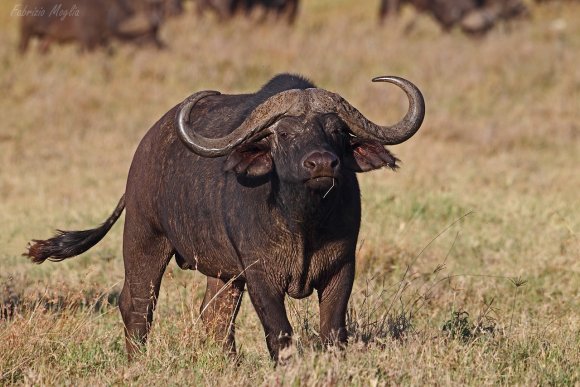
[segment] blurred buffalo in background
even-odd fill
[[[460,28],[466,33],[477,35],[482,34],[490,30],[498,21],[507,21],[529,16],[529,12],[524,3],[520,0],[488,0],[481,2],[484,4],[471,11],[463,17],[459,23]]]
[[[299,4],[299,0],[197,0],[197,9],[198,15],[202,16],[207,10],[215,13],[220,21],[224,21],[233,17],[237,14],[241,13],[248,17],[257,12],[261,13],[260,20],[264,21],[272,15],[277,20],[284,18],[288,24],[293,24],[297,16]]]
[[[183,0],[163,0],[163,14],[164,18],[168,17],[177,16],[183,14],[184,11]]]
[[[197,0],[197,12],[200,17],[204,15],[208,11],[213,12],[217,16],[220,21],[224,21],[234,16],[237,6],[238,1],[234,0]]]
[[[298,0],[242,0],[241,2],[245,12],[248,15],[256,9],[261,9],[262,13],[262,20],[265,20],[271,13],[277,20],[285,18],[289,25],[295,22],[298,10],[299,2]]]
[[[387,17],[398,14],[402,5],[409,4],[413,6],[418,12],[430,14],[445,31],[450,31],[453,27],[458,26],[465,32],[471,34],[479,34],[487,32],[490,29],[499,21],[504,20],[510,20],[519,17],[528,15],[528,10],[522,0],[381,0],[379,11],[379,19],[382,24]]]
[[[157,36],[163,16],[163,0],[24,0],[20,9],[22,18],[21,25],[19,49],[22,53],[26,51],[32,38],[36,37],[41,40],[40,50],[45,53],[53,42],[63,43],[77,41],[83,50],[92,50],[100,46],[105,46],[113,38],[124,41],[131,41],[137,43],[152,43],[158,47],[164,46]]]
[[[418,12],[430,14],[441,25],[444,30],[449,30],[469,12],[478,6],[478,0],[381,0],[379,15],[380,21],[383,22],[389,15],[397,15],[403,5],[408,4],[412,5]]]

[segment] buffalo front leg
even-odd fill
[[[140,346],[145,343],[153,318],[153,312],[155,308],[162,277],[166,267],[171,257],[172,249],[166,238],[148,230],[140,225],[136,225],[128,212],[125,225],[123,248],[124,253],[125,279],[119,302],[119,306],[125,327],[126,344],[129,361],[133,358],[139,350]]]
[[[326,345],[338,344],[341,345],[345,344],[347,340],[346,317],[347,308],[354,280],[354,261],[342,267],[338,273],[328,279],[318,290],[320,313],[320,331],[322,342]]]
[[[288,347],[292,344],[292,329],[287,316],[284,304],[284,292],[276,290],[269,286],[268,281],[260,276],[247,276],[247,285],[249,296],[261,322],[265,333],[267,346],[272,359],[279,363],[285,360],[280,355],[280,351]]]
[[[207,277],[207,287],[203,302],[200,309],[200,315],[206,327],[207,333],[213,337],[216,341],[223,344],[224,351],[230,355],[236,355],[235,336],[235,319],[239,310],[242,298],[245,282],[240,280],[226,282],[219,278]]]

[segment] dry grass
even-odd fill
[[[473,41],[457,33],[442,35],[430,20],[422,17],[411,35],[403,35],[405,20],[380,28],[376,24],[374,2],[306,0],[296,28],[237,20],[225,26],[189,15],[169,22],[161,33],[171,46],[165,51],[114,45],[115,54],[78,55],[75,46],[55,47],[49,55],[16,55],[18,18],[10,17],[11,1],[0,3],[0,163],[0,294],[5,305],[0,318],[0,384],[163,384],[307,385],[460,384],[578,385],[580,364],[580,243],[579,239],[580,143],[580,6],[570,1],[533,7],[533,20],[495,30],[486,38]],[[120,317],[114,305],[123,275],[121,252],[121,226],[117,225],[100,245],[77,259],[57,264],[32,265],[20,256],[29,239],[49,236],[54,228],[77,229],[95,226],[107,216],[122,193],[131,157],[143,133],[168,109],[194,91],[207,88],[231,92],[252,91],[281,70],[302,73],[328,89],[339,92],[370,117],[379,122],[396,121],[407,107],[404,98],[390,86],[369,84],[373,76],[387,74],[403,75],[422,87],[428,104],[426,122],[416,138],[392,149],[404,162],[399,172],[381,171],[361,176],[364,209],[357,274],[349,315],[352,343],[346,351],[320,351],[316,339],[318,310],[314,299],[287,302],[297,335],[298,354],[288,366],[274,369],[268,359],[261,328],[247,298],[242,307],[237,331],[241,354],[238,367],[223,357],[215,344],[205,341],[197,310],[203,293],[203,276],[171,266],[165,276],[150,343],[138,363],[126,364]]]

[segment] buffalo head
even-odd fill
[[[392,126],[380,126],[366,118],[340,95],[319,88],[293,89],[276,94],[255,108],[242,124],[225,137],[217,138],[204,137],[194,131],[188,121],[194,107],[201,99],[220,93],[215,91],[204,91],[196,93],[183,102],[178,111],[176,125],[180,139],[193,152],[204,157],[214,157],[227,156],[224,169],[241,175],[253,177],[264,176],[275,170],[277,176],[283,182],[294,184],[304,184],[307,188],[326,193],[333,185],[341,183],[341,176],[344,169],[356,172],[364,172],[383,167],[396,168],[396,158],[383,146],[398,144],[411,138],[421,125],[424,117],[424,102],[421,92],[409,81],[396,77],[383,76],[374,78],[372,82],[387,82],[395,84],[404,90],[409,100],[409,110],[400,122]]]

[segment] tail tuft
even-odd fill
[[[39,264],[47,260],[57,262],[81,254],[97,243],[102,238],[97,238],[99,229],[77,231],[67,231],[57,230],[57,234],[52,238],[45,240],[33,240],[28,247],[28,252],[23,254],[31,259],[32,262]]]
[[[113,213],[103,224],[96,228],[88,230],[78,231],[67,231],[57,230],[57,234],[51,238],[46,240],[33,240],[27,247],[28,251],[22,255],[30,258],[32,262],[40,264],[47,260],[58,262],[81,254],[88,250],[100,241],[108,232],[120,216],[125,206],[124,194]]]

